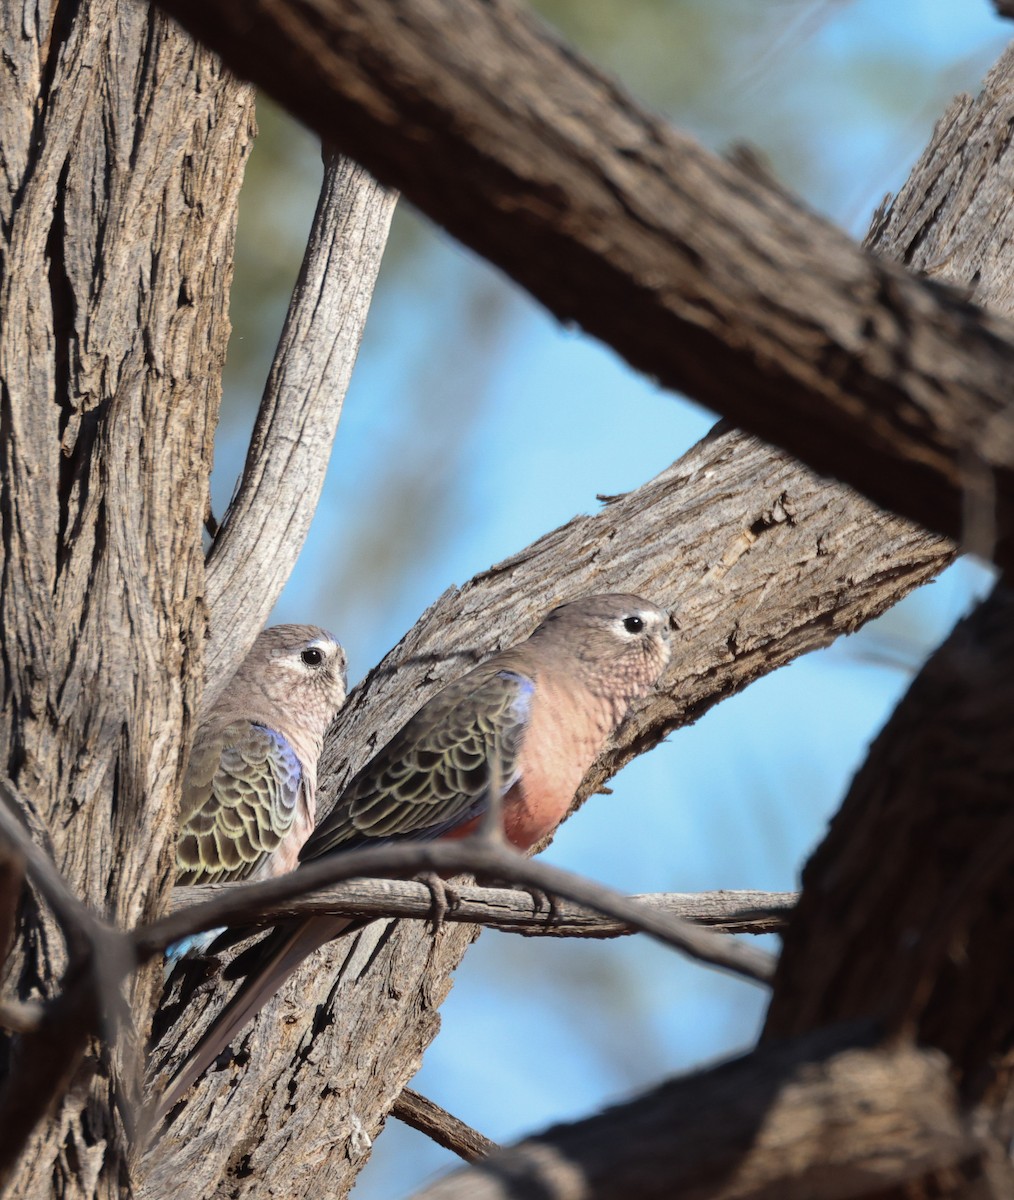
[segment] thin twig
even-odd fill
[[[456,902],[443,917],[446,921],[478,924],[496,930],[530,936],[606,939],[637,933],[630,925],[561,899],[550,910],[539,904],[530,892],[521,889],[455,884]],[[260,906],[248,923],[268,927],[284,920],[312,915],[333,915],[426,920],[432,916],[432,898],[428,885],[411,879],[354,879],[270,906]],[[726,933],[766,934],[783,929],[796,900],[796,893],[721,890],[712,892],[640,894],[628,897],[635,902]],[[235,891],[242,884],[226,883],[176,888],[171,896],[172,911],[180,912]]]
[[[500,1148],[497,1144],[413,1089],[405,1088],[393,1104],[391,1114],[406,1124],[425,1134],[438,1144],[456,1154],[468,1163],[478,1162]]]
[[[220,926],[249,924],[251,915],[266,904],[273,904],[349,878],[386,874],[409,876],[423,872],[467,873],[511,882],[567,899],[630,925],[698,960],[766,985],[772,979],[775,962],[773,956],[737,940],[694,925],[669,913],[647,907],[601,884],[523,856],[509,848],[493,845],[482,839],[466,838],[460,840],[391,845],[348,852],[304,865],[288,876],[232,890],[230,894],[134,929],[134,949],[142,961],[162,952],[169,943],[199,931]]]

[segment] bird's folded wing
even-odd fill
[[[332,852],[395,838],[434,838],[478,815],[487,804],[488,788],[495,772],[503,794],[517,781],[519,752],[529,717],[534,684],[530,678],[512,671],[495,670],[483,681],[480,668],[450,686],[410,720],[350,783],[332,812],[307,840],[300,857],[304,861]]]
[[[278,732],[250,722],[236,722],[193,750],[181,810],[181,834],[177,845],[178,883],[192,884],[248,878],[274,852],[289,833],[296,815],[302,781],[300,761],[289,742]]]

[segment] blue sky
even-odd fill
[[[580,512],[596,510],[595,494],[628,491],[664,468],[707,432],[715,416],[654,386],[599,344],[559,324],[483,263],[416,217],[401,215],[398,254],[382,275],[317,519],[273,619],[321,622],[337,632],[349,651],[352,680],[361,677],[439,594]],[[875,734],[923,658],[988,583],[987,571],[963,562],[865,632],[761,680],[623,771],[611,797],[595,797],[560,833],[547,855],[553,861],[632,891],[791,887]],[[765,149],[779,173],[813,205],[859,235],[883,193],[900,185],[952,91],[975,89],[1007,33],[988,4],[942,0],[783,0],[766,6],[763,29],[750,25],[759,6],[739,0],[673,4],[688,24],[708,11],[745,40],[729,54],[735,77],[718,77],[681,101],[668,80],[639,79],[637,43],[595,46],[596,57],[625,74],[627,85],[716,149],[743,137]],[[486,933],[464,960],[416,1087],[498,1140],[594,1110],[653,1081],[750,1044],[763,1008],[758,990],[696,968],[644,940],[567,944]],[[242,462],[244,440],[285,300],[283,294],[260,307],[259,326],[236,316],[236,348],[260,350],[231,375],[216,452],[215,505],[221,510]],[[310,137],[294,131],[287,151],[293,158],[272,213],[280,275],[294,278],[315,195],[320,160]],[[404,1195],[451,1158],[419,1136],[391,1121],[356,1189],[357,1200]],[[410,539],[384,520],[383,493],[401,475],[422,516]],[[363,569],[362,529],[371,522],[372,567]],[[244,225],[241,207],[241,251],[259,253]]]

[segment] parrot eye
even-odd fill
[[[623,625],[626,631],[633,634],[641,632],[644,627],[644,622],[642,618],[638,616],[629,616],[623,619]]]
[[[305,665],[313,667],[320,665],[323,661],[324,657],[323,653],[320,649],[314,648],[308,648],[301,652],[300,656],[301,660]]]

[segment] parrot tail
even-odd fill
[[[176,1072],[165,1093],[153,1106],[151,1129],[157,1127],[166,1115],[284,983],[305,958],[327,942],[344,933],[370,925],[380,925],[376,937],[359,938],[351,950],[340,977],[346,977],[352,972],[359,973],[372,957],[380,937],[391,922],[382,920],[371,922],[344,917],[312,917],[297,924],[280,929],[266,939],[255,970],[251,971]],[[363,941],[370,941],[369,949],[358,944]]]

